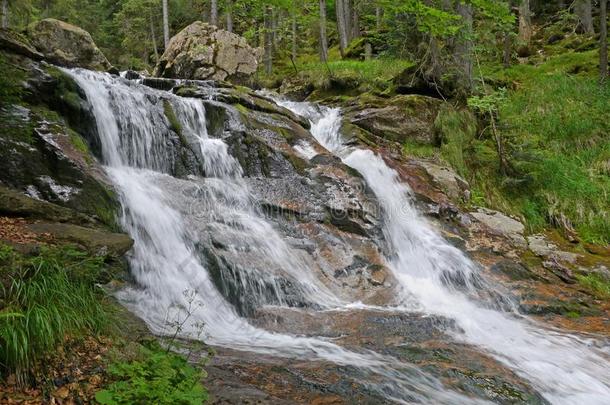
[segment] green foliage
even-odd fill
[[[595,273],[584,275],[577,275],[576,277],[579,283],[588,289],[601,299],[606,299],[610,298],[610,280],[606,279],[602,275]]]
[[[473,142],[475,138],[477,127],[476,117],[467,109],[457,110],[447,103],[441,109],[435,120],[434,125],[436,134],[441,140],[441,153],[443,158],[454,167],[458,174],[465,177],[468,171],[466,164],[465,153],[471,151]]]
[[[0,249],[0,279],[4,287],[0,296],[3,309],[0,318],[0,366],[3,373],[15,373],[21,383],[25,383],[30,373],[36,367],[37,362],[63,341],[66,335],[75,336],[101,332],[108,323],[109,315],[93,286],[94,274],[98,272],[104,259],[90,257],[72,248],[42,248],[38,255],[31,257],[25,257],[2,245]]]
[[[208,395],[201,382],[205,376],[205,372],[197,369],[190,365],[182,356],[164,350],[156,344],[146,348],[142,348],[141,359],[128,362],[118,362],[109,366],[109,373],[115,381],[105,389],[96,393],[95,397],[98,402],[105,405],[142,404],[172,405],[176,404],[193,405],[199,405],[207,401]]]

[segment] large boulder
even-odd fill
[[[240,83],[246,82],[257,69],[258,65],[259,51],[249,46],[243,37],[202,22],[198,21],[186,27],[171,39],[155,70],[155,76],[186,79],[209,80],[225,80]]]
[[[101,70],[105,71],[111,68],[111,65],[103,54],[98,48],[88,32],[78,27],[59,20],[48,18],[34,23],[29,26],[27,30],[27,34],[31,42],[38,51],[43,54],[46,59],[56,64],[69,67],[81,67],[94,70]]]

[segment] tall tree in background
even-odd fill
[[[600,0],[600,79],[603,84],[606,81],[608,76],[608,56],[607,23],[607,0]]]
[[[7,29],[9,24],[8,23],[8,12],[9,14],[8,5],[8,0],[2,0],[1,15],[1,26],[3,29]]]
[[[473,86],[473,58],[472,51],[473,45],[472,41],[473,29],[473,9],[471,4],[466,2],[458,1],[457,4],[457,13],[462,19],[463,28],[462,29],[456,45],[456,56],[459,74],[460,86],[465,95],[470,94]]]
[[[163,25],[164,45],[166,49],[169,43],[169,21],[168,4],[168,0],[162,0],[162,5],[163,11],[162,9],[163,17]]]
[[[293,0],[292,8],[291,13],[292,11],[292,20],[291,24],[292,44],[291,55],[292,61],[294,64],[297,57],[298,45],[298,39],[297,35],[298,25],[297,17],[298,9],[298,5],[297,0]]]
[[[210,5],[210,24],[213,25],[217,26],[218,24],[218,5],[217,0],[211,0]]]
[[[326,0],[319,0],[320,25],[320,60],[326,63],[328,56],[328,45],[327,30],[326,23],[327,25],[326,6]]]
[[[345,13],[349,11],[349,0],[336,0],[335,5],[336,16],[337,24],[337,29],[339,38],[339,42],[341,55],[344,55],[349,43],[349,29],[348,14]]]
[[[523,42],[528,45],[530,44],[533,30],[532,27],[530,0],[521,0],[519,7],[519,40]]]
[[[273,69],[273,38],[272,29],[273,9],[271,5],[265,6],[264,19],[264,32],[263,36],[264,58],[264,65],[266,74],[271,74]]]
[[[574,6],[574,10],[579,20],[579,26],[584,33],[589,34],[593,34],[594,32],[592,12],[592,5],[591,0],[575,0]]]
[[[226,0],[226,30],[230,32],[233,32],[233,17],[232,13],[233,9],[233,1],[231,0]]]
[[[376,29],[378,32],[381,31],[382,22],[383,10],[383,9],[379,1],[380,0],[377,0],[375,8],[375,13]]]

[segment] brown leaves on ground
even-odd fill
[[[61,347],[52,355],[41,361],[31,387],[21,387],[17,385],[14,376],[9,376],[0,386],[0,404],[20,404],[29,405],[48,404],[67,405],[91,403],[96,392],[103,388],[106,383],[105,366],[104,357],[112,345],[112,340],[102,337],[87,337],[83,339],[67,339]]]
[[[48,241],[52,238],[50,234],[41,234],[35,233],[26,228],[32,222],[22,218],[4,217],[0,216],[0,241],[4,241],[13,244],[25,245],[28,244],[35,244],[44,241]]]

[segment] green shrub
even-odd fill
[[[155,344],[150,347],[142,347],[141,359],[128,362],[119,362],[112,364],[109,368],[109,373],[115,381],[105,389],[97,392],[95,397],[98,402],[105,405],[138,404],[175,405],[199,405],[205,402],[208,397],[207,392],[201,382],[206,373],[191,366],[182,356],[166,351]]]
[[[71,248],[43,248],[39,254],[33,257],[23,257],[5,246],[0,251],[0,273],[4,288],[0,293],[0,302],[3,308],[0,318],[0,366],[3,373],[15,373],[20,383],[24,384],[36,367],[36,363],[62,342],[67,335],[77,337],[85,334],[98,333],[107,325],[109,316],[93,285],[93,277],[89,273],[98,271],[102,264],[101,260],[91,259],[86,255]]]

